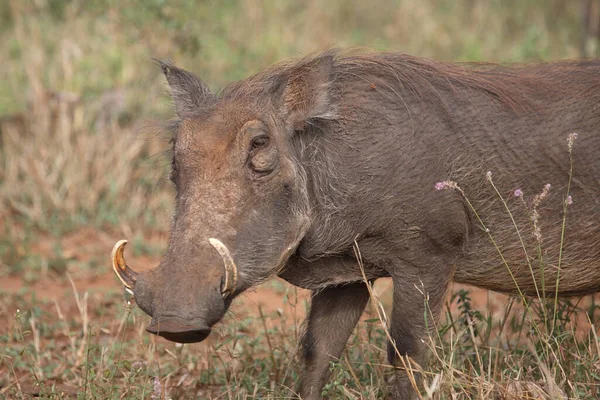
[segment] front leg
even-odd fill
[[[330,374],[329,367],[331,361],[337,361],[342,353],[345,346],[369,299],[369,293],[365,283],[359,282],[329,288],[319,291],[313,291],[311,307],[307,321],[307,328],[303,340],[303,345],[305,364],[305,371],[300,392],[301,398],[305,400],[321,399],[322,389]]]
[[[434,269],[417,269],[407,266],[399,269],[393,276],[394,293],[393,298],[393,307],[390,328],[390,335],[393,342],[388,344],[388,355],[389,361],[396,369],[395,380],[391,399],[398,400],[407,400],[416,398],[416,392],[413,383],[405,369],[405,365],[410,365],[405,356],[409,357],[420,365],[425,361],[425,344],[428,328],[435,328],[435,323],[441,310],[449,282],[449,273],[445,274],[442,268]],[[418,375],[415,383],[419,383]],[[405,358],[403,362],[399,356]]]

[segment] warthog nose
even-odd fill
[[[188,324],[181,321],[177,318],[165,318],[157,319],[153,318],[151,324],[146,328],[147,332],[163,337],[170,341],[181,343],[190,343],[201,342],[210,334],[211,330],[209,327],[203,324]]]

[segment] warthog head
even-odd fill
[[[212,326],[220,320],[234,297],[249,287],[267,279],[280,271],[309,228],[310,215],[305,174],[293,145],[295,135],[317,119],[331,118],[329,99],[329,84],[333,60],[329,54],[290,66],[274,67],[249,79],[230,85],[217,95],[212,94],[206,85],[192,74],[167,63],[160,63],[171,90],[178,119],[173,135],[172,181],[176,188],[176,208],[168,248],[160,264],[153,270],[137,273],[127,266],[123,257],[124,240],[118,243],[113,251],[113,266],[122,282],[134,294],[137,304],[153,318],[146,331],[180,343],[203,341],[209,334]]]

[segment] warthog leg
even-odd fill
[[[303,339],[303,345],[305,364],[305,372],[301,387],[300,393],[302,400],[310,400],[321,399],[321,391],[330,374],[329,368],[331,361],[337,361],[342,353],[348,339],[360,317],[369,299],[368,289],[364,283],[352,283],[341,286],[331,287],[324,290],[313,292],[310,311],[307,320],[307,329]]]
[[[406,373],[406,366],[412,365],[406,356],[423,367],[427,335],[427,329],[435,328],[435,324],[439,316],[447,290],[451,273],[444,271],[443,263],[439,263],[435,267],[421,268],[405,265],[397,269],[397,274],[392,276],[394,289],[392,314],[389,332],[393,342],[388,343],[388,360],[396,369],[392,398],[396,400],[416,399],[415,384],[421,384],[421,379],[418,373],[414,372],[413,379],[409,378],[410,373]],[[403,360],[398,356],[403,356]]]

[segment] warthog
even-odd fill
[[[213,94],[199,78],[166,62],[161,64],[172,94],[178,121],[173,129],[172,180],[176,188],[176,210],[167,252],[156,269],[137,274],[124,263],[122,241],[114,248],[114,269],[144,311],[153,317],[147,331],[180,343],[201,342],[223,316],[233,299],[245,290],[276,275],[297,286],[312,290],[312,303],[303,340],[305,371],[299,394],[305,399],[318,399],[329,374],[329,363],[339,357],[369,298],[367,282],[391,276],[394,288],[390,328],[389,362],[397,367],[392,397],[403,400],[416,394],[401,363],[405,354],[417,362],[423,361],[427,314],[438,315],[451,280],[502,292],[541,296],[578,295],[600,291],[600,61],[574,61],[528,65],[452,64],[392,53],[352,55],[331,51],[297,61],[278,64]],[[354,249],[359,248],[362,261],[360,266]]]

